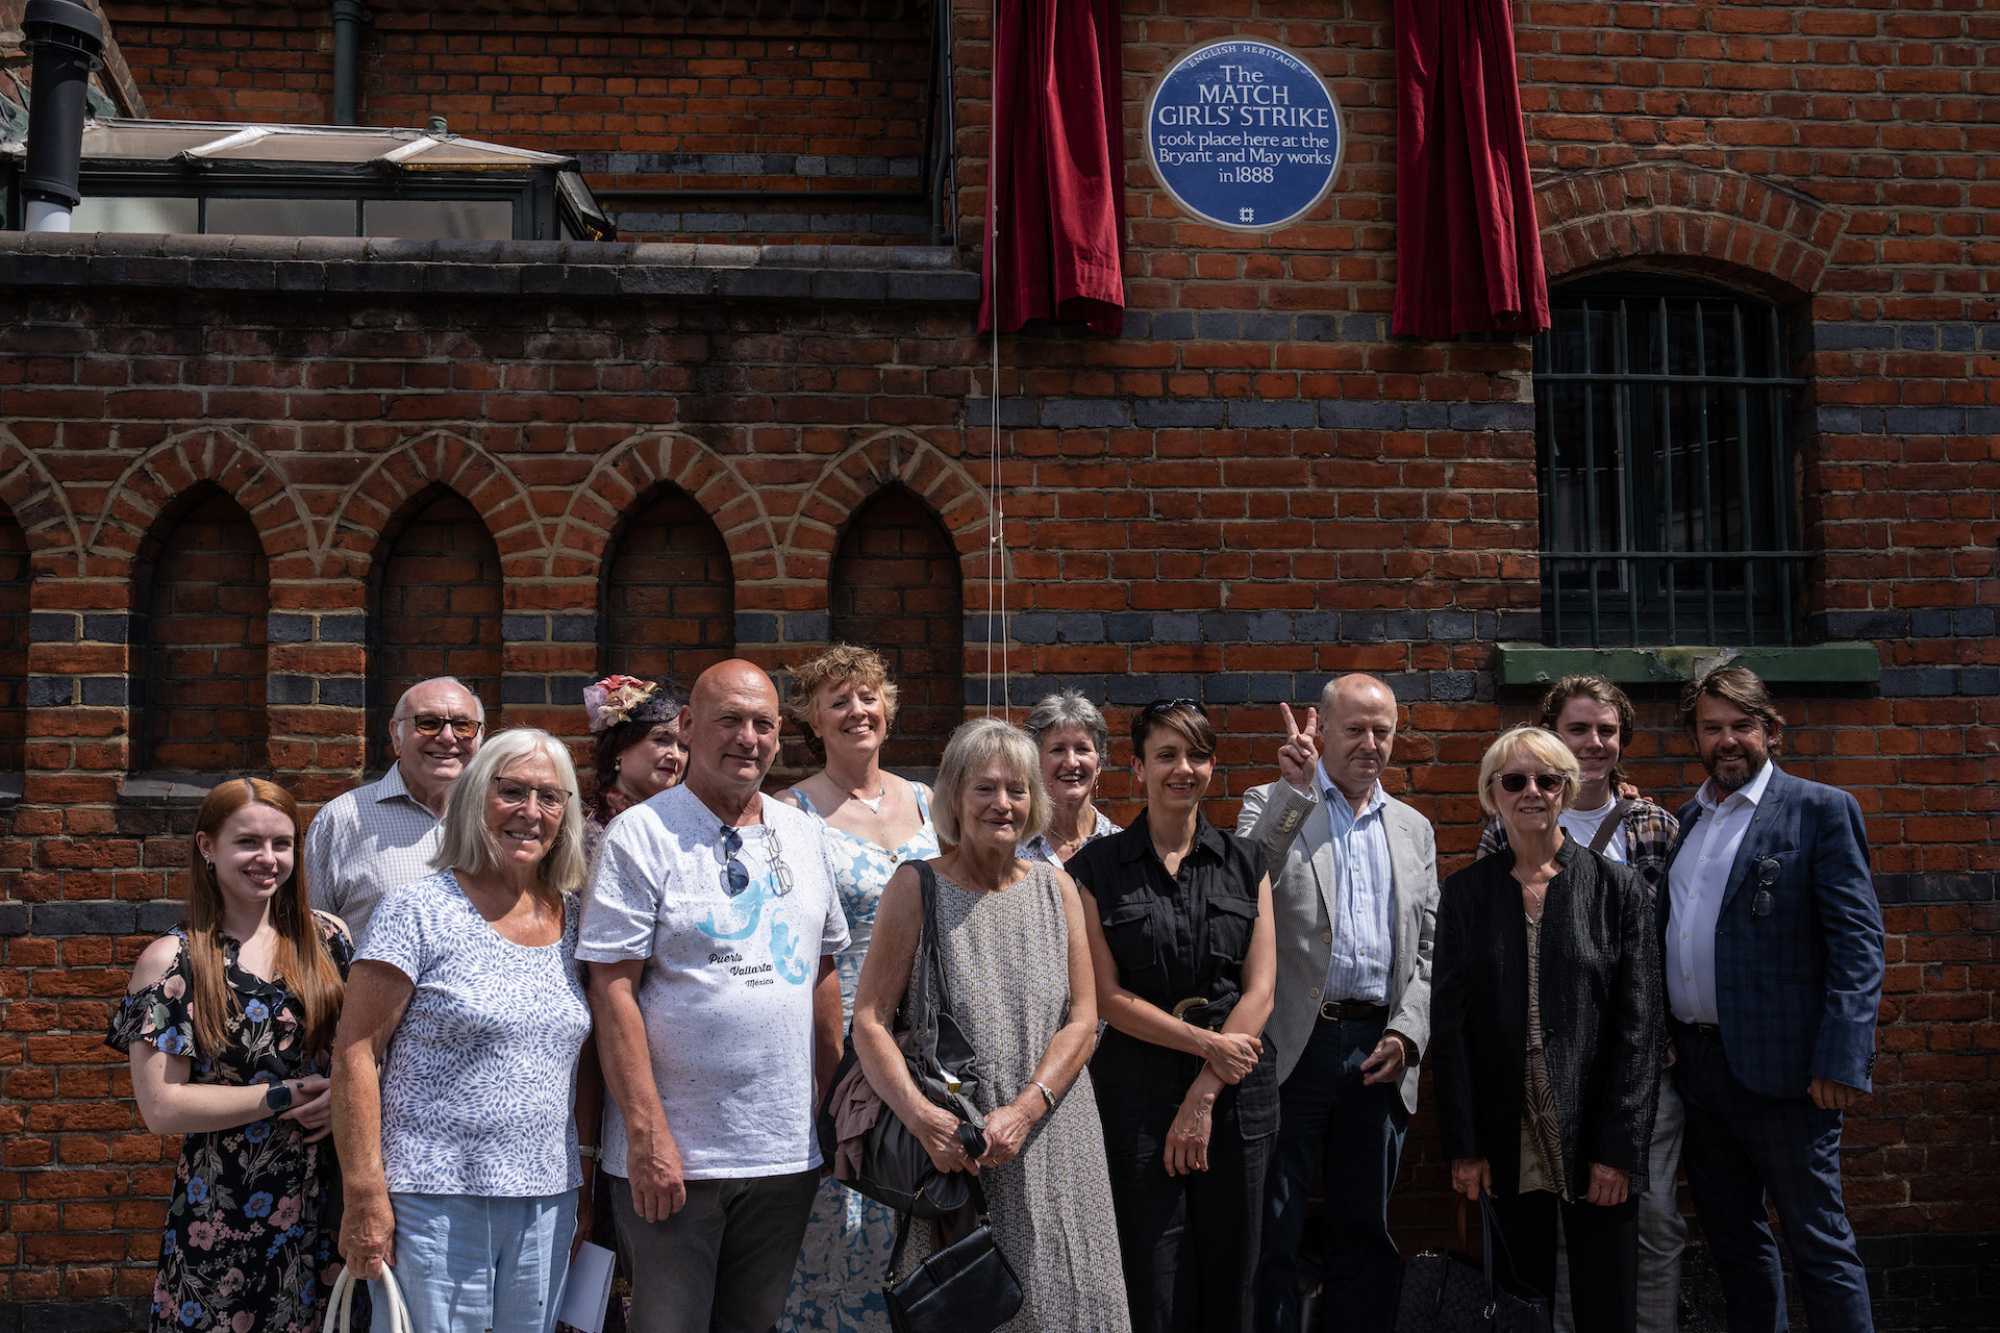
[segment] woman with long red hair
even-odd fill
[[[161,1251],[150,1325],[154,1333],[304,1333],[318,1326],[324,1293],[340,1270],[333,1213],[338,1180],[330,1141],[329,1057],[352,949],[342,922],[311,909],[298,852],[302,834],[294,798],[272,782],[232,778],[213,789],[196,815],[185,923],[143,950],[126,995],[111,1018],[108,1042],[129,1054],[135,1099],[151,1132],[184,1135]]]

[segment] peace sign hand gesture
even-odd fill
[[[1281,703],[1280,710],[1287,737],[1278,753],[1280,771],[1285,781],[1297,791],[1310,795],[1312,791],[1312,775],[1319,758],[1317,747],[1318,718],[1316,708],[1309,708],[1303,729],[1299,726],[1288,704]]]

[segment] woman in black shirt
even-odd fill
[[[1274,999],[1275,941],[1262,849],[1208,823],[1199,810],[1213,773],[1215,736],[1203,710],[1190,700],[1156,701],[1133,723],[1134,767],[1149,804],[1124,832],[1088,844],[1065,866],[1080,885],[1101,1013],[1110,1025],[1090,1066],[1101,1116],[1134,1333],[1227,1333],[1251,1329],[1266,1170],[1278,1123],[1275,1060],[1261,1036]]]

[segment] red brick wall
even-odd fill
[[[362,30],[359,124],[419,127],[442,114],[455,134],[580,157],[592,184],[600,188],[912,191],[920,184],[915,162],[924,152],[928,25],[923,16],[773,19],[644,17],[510,11],[502,14],[384,6]],[[332,120],[332,27],[325,7],[244,6],[219,9],[112,3],[109,12],[152,116],[175,119],[324,124]],[[875,214],[929,214],[921,200],[632,200],[615,203],[627,239],[741,241],[751,231],[760,239],[834,243],[928,240],[929,225],[884,234]]]
[[[25,768],[25,698],[29,637],[30,554],[25,534],[10,512],[0,511],[0,771],[14,772]]]
[[[372,657],[371,706],[375,721],[372,733],[381,747],[375,763],[382,768],[392,761],[386,748],[387,722],[400,695],[419,680],[442,675],[456,676],[480,697],[486,708],[488,730],[500,729],[501,613],[503,604],[499,553],[481,515],[460,495],[446,491],[420,498],[416,510],[401,529],[380,568],[371,624],[377,636]]]
[[[66,702],[31,709],[28,792],[0,843],[1,911],[32,905],[38,935],[9,938],[0,983],[0,1130],[13,1166],[0,1264],[11,1299],[145,1292],[169,1143],[142,1133],[94,1035],[147,931],[133,904],[171,897],[185,850],[175,812],[117,804],[127,713],[64,691],[126,670],[127,651],[84,620],[129,604],[129,555],[153,515],[204,477],[231,477],[269,553],[274,623],[272,749],[304,798],[318,803],[355,781],[370,727],[348,685],[381,666],[353,634],[394,521],[427,486],[451,484],[492,534],[505,634],[481,642],[514,720],[580,733],[579,682],[600,669],[595,627],[618,523],[671,483],[712,519],[730,558],[738,650],[776,669],[838,632],[841,549],[870,499],[898,483],[917,495],[957,556],[966,614],[986,609],[985,453],[994,385],[968,309],[907,304],[548,296],[492,299],[125,293],[114,261],[91,290],[39,280],[0,337],[0,485],[35,550],[34,609],[77,624],[31,649],[32,686]],[[1391,785],[1435,819],[1450,870],[1477,836],[1472,767],[1496,730],[1529,714],[1533,693],[1494,685],[1493,642],[1537,637],[1536,505],[1526,343],[1392,341],[1384,328],[1393,289],[1393,57],[1389,0],[1353,0],[1275,17],[1126,8],[1130,316],[1123,339],[1038,334],[1003,339],[1000,390],[1015,703],[1067,682],[1110,697],[1114,733],[1153,694],[1202,691],[1225,738],[1213,816],[1270,773],[1279,699],[1304,700],[1324,673],[1362,668],[1387,674],[1407,704]],[[1629,264],[1708,277],[1776,301],[1798,324],[1800,470],[1817,635],[1874,643],[1884,675],[1871,687],[1785,687],[1791,771],[1852,789],[1866,811],[1891,938],[1876,1095],[1848,1119],[1847,1194],[1863,1236],[1937,1238],[2000,1230],[1995,1087],[1996,759],[2000,730],[1994,371],[2000,338],[1990,180],[1998,92],[1976,60],[2000,33],[1982,10],[1746,4],[1607,6],[1526,0],[1514,11],[1546,257],[1554,280]],[[1152,78],[1188,44],[1234,33],[1273,37],[1308,53],[1334,83],[1352,136],[1339,186],[1315,218],[1274,237],[1224,235],[1179,218],[1138,156],[1137,117]],[[957,6],[963,232],[977,236],[986,151],[987,5]],[[1664,686],[1642,689],[1635,778],[1672,807],[1699,779]],[[1428,1111],[1415,1125],[1396,1212],[1414,1238],[1444,1213]],[[182,115],[165,35],[188,11],[132,12],[158,34],[159,106]],[[984,708],[984,643],[963,645],[964,707]],[[271,32],[228,11],[214,37],[256,48]],[[521,141],[470,109],[449,111],[454,128]],[[681,152],[673,126],[619,151]],[[806,151],[726,137],[703,151]],[[1894,1291],[1906,1327],[1931,1318]]]
[[[906,489],[897,486],[878,495],[851,522],[836,553],[828,585],[831,641],[868,645],[881,652],[898,687],[898,712],[892,736],[884,750],[885,762],[896,768],[933,770],[951,732],[963,718],[963,608],[958,557],[938,523]]]
[[[211,490],[157,537],[157,554],[142,550],[140,576],[134,586],[145,657],[143,680],[141,767],[157,771],[260,772],[267,770],[265,696],[269,570],[255,528],[241,506],[228,496]]]
[[[628,674],[670,683],[684,695],[702,670],[732,655],[734,643],[734,583],[727,550],[712,520],[685,492],[669,488],[626,519],[603,587],[605,673]]]

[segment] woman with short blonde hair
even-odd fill
[[[849,946],[833,957],[845,1011],[851,1014],[855,989],[866,959],[882,891],[899,864],[936,856],[940,848],[931,820],[930,790],[883,768],[896,711],[896,689],[881,655],[864,647],[837,643],[791,671],[787,714],[821,744],[826,765],[777,797],[815,817],[822,826],[835,885],[848,926]],[[894,1245],[895,1217],[890,1209],[829,1178],[821,1183],[807,1226],[778,1333],[834,1328],[850,1333],[889,1333],[888,1314],[881,1295],[882,1274]]]
[[[1491,1194],[1518,1277],[1545,1292],[1555,1290],[1559,1218],[1569,1251],[1572,1306],[1577,1333],[1632,1333],[1637,1321],[1638,1197],[1649,1188],[1672,1189],[1671,1181],[1649,1181],[1650,1148],[1661,1064],[1662,996],[1657,930],[1650,896],[1640,875],[1567,837],[1559,821],[1579,785],[1580,765],[1563,740],[1538,726],[1508,730],[1489,747],[1479,768],[1480,805],[1505,824],[1506,847],[1447,878],[1441,888],[1435,936],[1431,1046],[1438,1119],[1455,1189],[1472,1199]]]
[[[334,1051],[335,1129],[347,1187],[340,1249],[359,1276],[374,1280],[392,1263],[416,1333],[481,1333],[489,1329],[552,1333],[577,1217],[589,1218],[589,1178],[581,1169],[578,1132],[595,1144],[601,1093],[590,1043],[591,1017],[575,956],[584,861],[576,775],[565,745],[544,731],[515,728],[489,739],[450,793],[434,874],[389,892],[378,907],[354,972]],[[377,1298],[378,1327],[388,1307]]]

